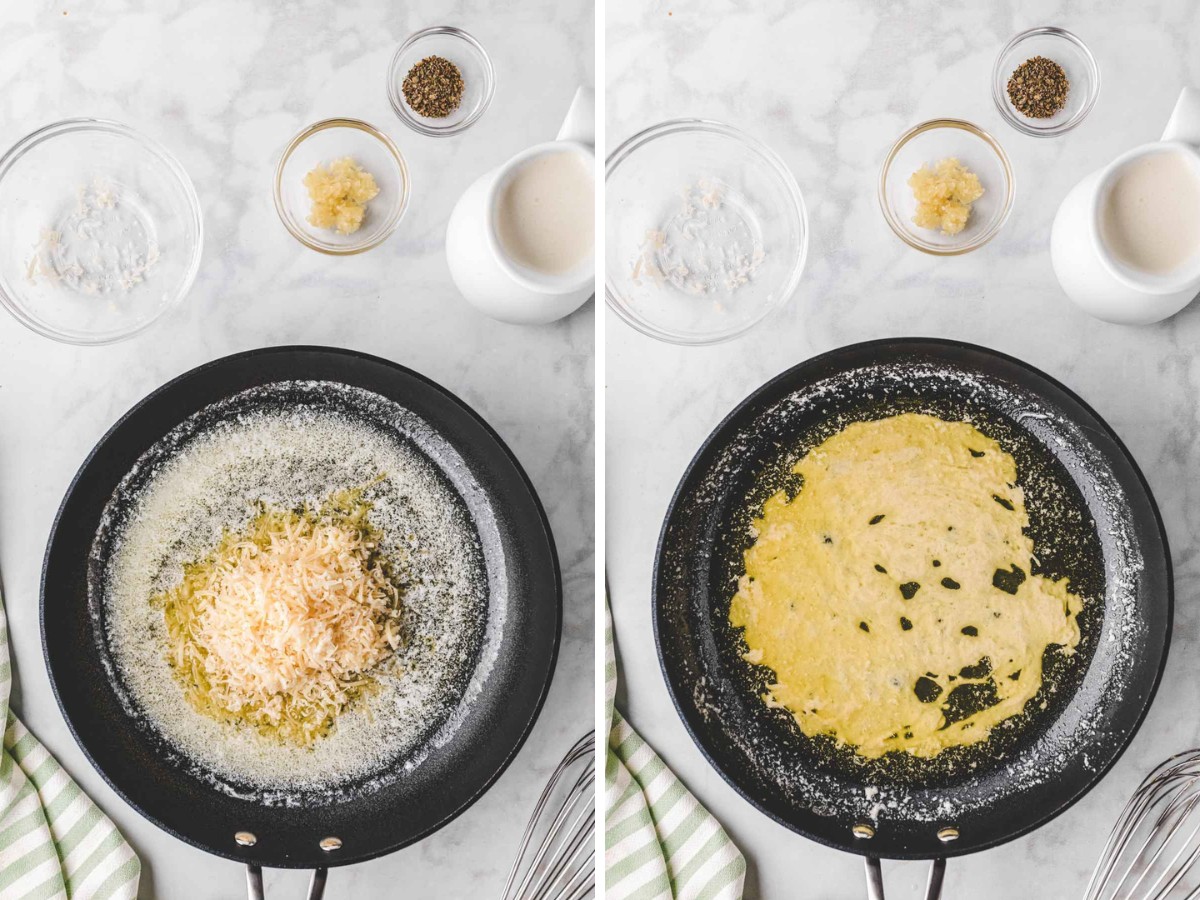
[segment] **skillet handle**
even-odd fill
[[[326,868],[322,867],[313,870],[308,892],[308,900],[322,900],[324,893],[328,871]],[[940,880],[939,882],[939,894],[940,892]],[[942,863],[944,870],[944,860]],[[933,900],[937,900],[936,896]]]
[[[875,857],[865,857],[868,900],[885,900],[884,888],[881,863],[880,859]],[[925,900],[940,900],[941,896],[946,864],[945,859],[938,858],[932,861],[925,893]]]
[[[265,900],[265,894],[261,867],[255,864],[247,864],[247,886],[249,900]],[[327,869],[322,867],[313,870],[308,892],[308,900],[322,900],[327,879]]]

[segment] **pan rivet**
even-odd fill
[[[941,829],[937,833],[938,839],[944,843],[948,843],[958,839],[960,835],[958,829],[954,827],[946,827]]]
[[[852,828],[852,832],[856,838],[865,839],[869,839],[874,837],[875,833],[874,827],[866,823],[856,823]]]
[[[337,850],[342,847],[342,841],[339,837],[331,836],[323,839],[319,842],[319,845],[322,850],[328,852]]]
[[[237,844],[248,847],[253,846],[257,843],[257,838],[255,834],[247,831],[240,831],[235,833],[234,837]]]

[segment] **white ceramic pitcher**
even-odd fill
[[[455,284],[467,300],[480,311],[498,320],[521,324],[542,324],[564,317],[582,305],[594,292],[594,254],[592,264],[567,275],[552,275],[534,272],[514,264],[503,251],[495,227],[496,204],[507,176],[528,161],[544,154],[562,151],[565,144],[584,156],[594,172],[594,92],[581,86],[577,91],[556,140],[535,145],[517,154],[503,165],[479,178],[465,191],[452,212],[447,229],[446,244],[447,261]]]
[[[1051,257],[1055,273],[1064,290],[1075,303],[1090,314],[1106,321],[1124,324],[1148,324],[1170,317],[1186,306],[1200,291],[1200,262],[1167,276],[1140,275],[1117,263],[1101,240],[1100,222],[1108,192],[1119,172],[1132,160],[1148,154],[1178,150],[1190,155],[1200,173],[1200,92],[1186,87],[1181,93],[1160,141],[1139,146],[1121,155],[1106,167],[1086,177],[1072,189],[1060,206],[1053,225],[1051,237]]]

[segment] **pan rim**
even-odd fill
[[[991,849],[1032,833],[1070,809],[1102,781],[1125,753],[1142,726],[1158,692],[1167,663],[1174,626],[1174,572],[1167,533],[1158,504],[1140,467],[1115,430],[1079,394],[1031,364],[1000,351],[956,339],[912,336],[874,339],[836,347],[804,360],[777,373],[742,399],[714,426],[689,461],[669,501],[657,539],[651,579],[651,605],[653,633],[659,668],[678,718],[708,765],[745,801],[763,815],[792,832],[826,847],[864,857],[903,860],[924,860],[962,856]],[[873,853],[868,845],[843,844],[799,827],[761,805],[717,763],[692,724],[681,695],[668,670],[661,633],[663,609],[659,591],[668,532],[685,490],[701,463],[742,412],[800,370],[813,368],[855,352],[914,349],[922,346],[969,352],[995,358],[1033,376],[1059,391],[1093,419],[1130,468],[1146,500],[1162,547],[1166,578],[1165,605],[1165,628],[1161,651],[1147,695],[1130,728],[1117,744],[1108,762],[1094,770],[1081,788],[1040,816],[1002,836],[984,841],[947,844],[936,853],[909,850],[885,854]]]
[[[329,857],[325,867],[341,867],[380,858],[424,840],[464,813],[495,785],[526,743],[543,710],[556,669],[562,636],[563,608],[563,586],[560,561],[547,513],[524,467],[498,433],[479,413],[443,386],[424,375],[390,359],[350,349],[319,345],[279,345],[241,351],[214,359],[182,372],[140,398],[97,440],[73,476],[52,521],[39,578],[39,623],[43,660],[58,709],[74,741],[90,765],[126,805],[163,832],[204,852],[236,862],[285,869],[312,869],[307,863],[273,857],[268,860],[243,852],[216,848],[183,834],[133,801],[97,762],[82,739],[66,707],[51,667],[47,630],[45,594],[52,548],[65,511],[80,481],[99,451],[130,418],[155,398],[184,381],[216,367],[254,357],[293,353],[314,353],[356,359],[394,369],[434,390],[473,420],[489,435],[519,478],[534,506],[552,565],[554,604],[554,627],[547,670],[530,715],[512,749],[473,794],[429,826],[413,836],[372,851]]]

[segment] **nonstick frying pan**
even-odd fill
[[[44,650],[55,694],[72,733],[96,769],[129,804],[162,829],[208,852],[248,864],[251,896],[261,896],[261,867],[315,868],[311,896],[320,896],[327,867],[369,860],[423,839],[461,813],[488,789],[518,752],[541,708],[555,664],[561,625],[561,583],[556,553],[546,517],[528,478],[496,433],[462,401],[427,379],[392,362],[348,351],[317,347],[280,347],[238,354],[204,365],[161,387],[130,410],[97,444],[70,486],[54,523],[44,564],[41,615]],[[415,446],[449,482],[475,525],[496,537],[484,555],[489,606],[503,592],[507,599],[503,621],[489,638],[495,658],[475,697],[463,697],[460,723],[448,738],[431,736],[405,758],[392,759],[362,790],[270,799],[218,790],[123,706],[115,678],[108,675],[103,627],[89,613],[89,575],[101,519],[119,484],[146,452],[185,421],[263,385],[310,383],[295,402],[324,403],[322,385],[348,386],[382,396],[412,414],[410,430],[394,436]],[[286,393],[267,391],[272,403],[288,402]],[[328,403],[343,403],[342,394],[330,387]],[[354,409],[345,414],[371,417],[370,410]],[[400,429],[391,418],[378,427]]]
[[[1150,706],[1166,660],[1172,622],[1172,578],[1166,536],[1148,485],[1117,436],[1080,398],[1052,379],[1020,361],[980,347],[932,339],[898,339],[851,345],[809,360],[777,376],[745,400],[712,433],[691,462],[671,502],[660,537],[653,583],[655,633],[664,675],[680,716],[706,758],[745,799],[785,827],[825,845],[866,857],[870,897],[883,898],[880,858],[934,860],[926,897],[939,897],[946,858],[983,850],[1030,832],[1067,809],[1099,781],[1129,744]],[[895,754],[869,762],[827,739],[808,739],[786,711],[769,709],[760,697],[771,673],[742,659],[745,643],[727,618],[750,537],[749,525],[767,497],[786,485],[789,468],[803,453],[851,422],[876,419],[902,412],[924,412],[949,420],[968,420],[1015,456],[1037,554],[1033,571],[1071,579],[1072,590],[1084,596],[1080,644],[1073,657],[1046,651],[1044,687],[1022,714],[996,727],[987,741],[924,760]]]

